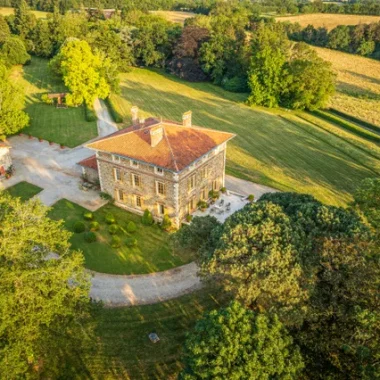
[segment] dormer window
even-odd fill
[[[160,167],[155,167],[155,173],[159,175],[163,175],[164,173],[163,169],[159,168]]]
[[[120,163],[121,159],[119,156],[112,155],[112,160],[117,163]]]
[[[138,168],[139,165],[137,161],[133,160],[131,160],[130,163],[131,166],[135,168]]]

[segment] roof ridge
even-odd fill
[[[175,168],[177,171],[177,172],[179,171],[175,156],[174,155],[169,139],[166,134],[166,132],[165,128],[163,128],[164,136],[167,142],[170,152],[170,153],[172,157]]]
[[[232,135],[237,135],[231,132],[223,131],[222,131],[210,128],[193,125],[189,126],[183,126],[182,124],[172,121],[165,121],[164,119],[163,123],[166,124],[171,124],[174,126],[178,126],[185,129],[187,128],[188,129],[204,130],[213,132]]]

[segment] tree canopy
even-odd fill
[[[0,192],[0,348],[0,373],[6,378],[57,378],[64,371],[66,376],[70,376],[71,371],[81,365],[79,357],[83,348],[92,334],[88,324],[89,300],[89,279],[83,267],[83,257],[81,253],[71,250],[68,241],[70,234],[63,227],[63,222],[52,221],[47,216],[48,209],[40,204],[38,200],[23,202]]]

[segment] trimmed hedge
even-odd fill
[[[113,104],[111,99],[108,96],[104,101],[108,109],[111,116],[116,123],[122,123],[124,120],[122,116],[118,113]]]
[[[116,223],[116,221],[114,215],[112,213],[108,213],[105,218],[105,222],[108,224],[112,224]]]
[[[376,143],[380,143],[380,137],[372,132],[365,129],[361,127],[344,120],[338,117],[322,111],[314,111],[311,113],[316,116],[331,122],[359,136]]]
[[[100,226],[98,222],[94,221],[90,223],[90,229],[91,231],[95,231],[99,230]]]
[[[93,213],[88,211],[84,212],[83,216],[85,220],[92,220],[93,218]]]
[[[117,225],[116,224],[112,224],[112,226],[111,224],[108,230],[111,235],[113,235],[117,233],[119,229]]]
[[[133,221],[129,221],[127,225],[127,232],[132,233],[136,232],[137,228],[135,223]]]
[[[127,238],[125,242],[128,247],[133,247],[137,245],[137,240],[135,238],[131,237],[132,238]]]
[[[111,242],[111,247],[114,248],[119,248],[121,245],[121,241],[120,237],[116,236],[113,236]]]
[[[82,221],[78,221],[74,223],[73,229],[75,233],[81,233],[85,231],[85,225]]]
[[[87,122],[92,122],[97,120],[97,117],[95,111],[91,108],[87,106],[87,104],[84,105],[85,113],[85,118]]]
[[[95,233],[90,231],[91,232],[87,232],[84,234],[84,238],[87,243],[91,243],[96,241],[97,240],[96,235]]]
[[[349,120],[362,126],[370,129],[374,131],[375,132],[380,132],[380,126],[373,124],[361,119],[355,117],[349,114],[347,114],[341,111],[337,110],[333,108],[329,108],[329,112],[330,112],[344,118]]]

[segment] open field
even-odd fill
[[[284,22],[299,23],[303,28],[310,24],[316,27],[326,27],[329,31],[339,25],[354,25],[367,23],[374,23],[380,21],[380,16],[355,15],[337,14],[333,14],[315,13],[313,14],[307,14],[287,16],[282,16],[276,17],[277,22],[278,21]]]
[[[187,333],[204,312],[221,307],[226,303],[226,296],[215,290],[204,288],[204,289],[176,299],[159,304],[127,308],[104,309],[95,314],[98,348],[97,352],[83,359],[83,366],[86,370],[86,376],[77,378],[112,379],[177,379],[177,375],[181,368],[180,357],[183,344]],[[151,343],[147,335],[152,332],[156,332],[161,340],[155,344]]]
[[[9,7],[0,7],[0,15],[6,16],[14,14],[14,8]],[[36,17],[37,18],[47,18],[47,15],[50,13],[48,12],[31,10],[31,14],[32,12]]]
[[[338,110],[364,120],[373,124],[380,126],[380,61],[375,60],[334,50],[323,48],[313,47],[318,53],[320,57],[332,63],[333,70],[337,73],[337,91],[330,101],[330,106]]]
[[[58,109],[55,106],[46,104],[41,101],[41,95],[45,93],[56,92],[63,92],[67,91],[62,81],[52,74],[48,66],[48,60],[35,57],[33,57],[31,64],[23,67],[18,66],[14,69],[13,74],[14,80],[22,86],[26,95],[26,105],[25,109],[31,118],[30,127],[26,128],[23,132],[46,140],[55,142],[70,147],[74,147],[91,139],[97,136],[97,127],[96,122],[86,122],[85,117],[84,106],[74,108]]]
[[[158,15],[163,17],[169,21],[182,24],[183,25],[186,19],[189,18],[196,16],[196,14],[191,12],[173,11],[151,11],[151,13]]]
[[[361,180],[367,177],[372,177],[380,173],[380,162],[370,154],[362,151],[361,147],[354,146],[342,137],[330,133],[307,121],[296,118],[289,121],[281,116],[281,111],[273,112],[259,108],[251,108],[244,105],[245,95],[230,93],[209,83],[189,83],[158,71],[134,69],[129,73],[123,74],[121,82],[121,95],[113,95],[112,100],[116,109],[130,121],[130,107],[137,104],[144,116],[153,115],[180,121],[182,113],[188,110],[193,110],[193,124],[236,133],[237,137],[229,144],[227,156],[227,173],[282,190],[310,193],[326,203],[343,205],[352,199],[351,195]],[[368,143],[370,147],[380,152],[378,146]],[[354,137],[361,143],[367,146],[367,141]],[[362,164],[356,161],[359,156]],[[292,116],[287,112],[284,116]]]
[[[146,226],[141,223],[141,217],[128,212],[113,205],[106,205],[93,213],[95,219],[100,225],[99,230],[95,232],[97,236],[97,242],[87,243],[84,238],[84,233],[74,233],[70,240],[73,249],[78,249],[83,252],[85,259],[85,266],[89,269],[99,272],[115,274],[135,274],[150,273],[170,269],[191,262],[192,258],[184,253],[180,255],[173,252],[168,243],[169,234],[161,230],[158,225]],[[86,225],[86,230],[89,231],[90,222],[84,220],[83,215],[87,210],[78,205],[64,199],[55,203],[49,215],[54,220],[64,219],[66,228],[73,233],[73,226],[76,221],[83,221]],[[113,236],[118,236],[121,240],[122,244],[120,248],[112,248],[110,244],[112,236],[109,232],[109,225],[105,223],[105,218],[108,213],[112,213],[120,230]],[[127,233],[126,229],[128,221],[133,221],[138,229],[133,233]],[[137,239],[137,245],[130,248],[126,246],[125,241],[130,237]]]
[[[5,191],[9,194],[14,197],[18,197],[23,201],[25,201],[31,198],[43,190],[43,189],[30,183],[23,181],[22,181],[11,187],[6,189]]]

